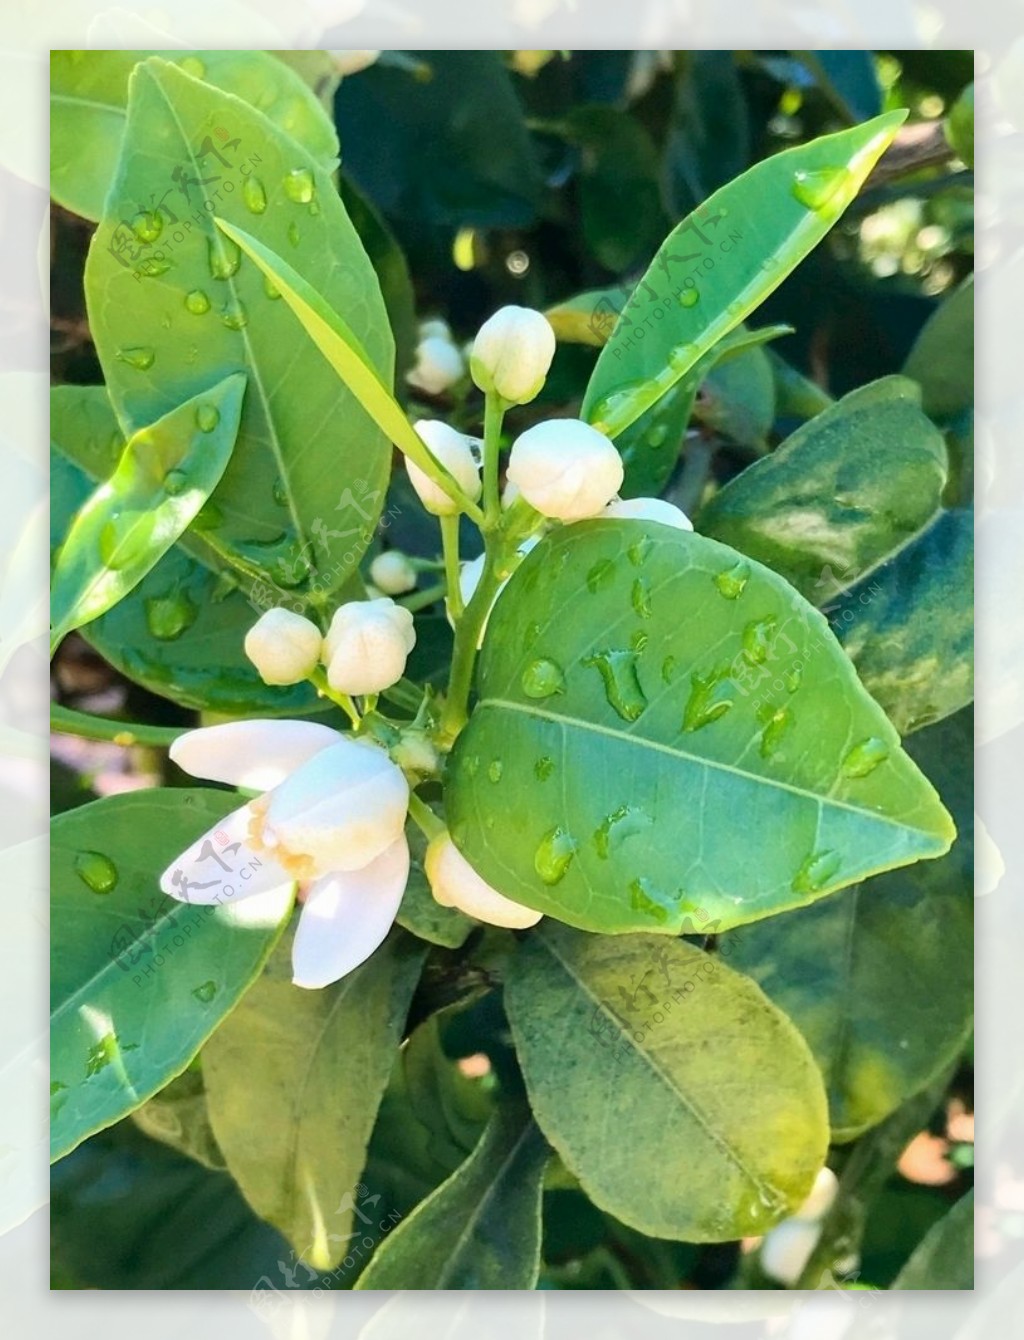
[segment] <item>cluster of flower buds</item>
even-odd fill
[[[440,318],[431,318],[420,323],[413,367],[405,377],[411,386],[431,396],[440,396],[465,376],[466,366],[464,355],[455,342],[448,324]]]

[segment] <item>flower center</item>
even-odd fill
[[[281,866],[298,881],[308,881],[316,877],[315,862],[310,854],[290,852],[280,841],[275,832],[266,822],[266,814],[269,804],[269,796],[265,795],[250,802],[249,808],[251,816],[248,828],[248,845],[258,852],[264,852]]]

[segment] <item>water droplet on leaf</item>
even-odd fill
[[[208,265],[212,277],[217,280],[226,280],[232,277],[238,272],[241,262],[241,250],[234,240],[219,234],[208,239]]]
[[[164,477],[162,483],[165,492],[170,496],[179,496],[185,489],[188,483],[188,477],[186,473],[180,470],[170,470]]]
[[[151,347],[143,346],[138,346],[118,350],[115,358],[129,366],[141,371],[147,371],[152,367],[155,361],[155,352]]]
[[[218,410],[213,404],[205,403],[199,406],[196,411],[196,423],[201,432],[208,433],[214,431],[220,422],[220,415]]]
[[[251,213],[258,215],[265,213],[267,205],[267,196],[262,182],[254,176],[250,175],[245,180],[242,192],[244,203]]]
[[[534,774],[539,781],[544,781],[551,775],[554,769],[554,762],[552,758],[548,756],[543,756],[536,760],[534,766]]]
[[[749,664],[754,665],[763,664],[768,658],[771,647],[771,639],[774,632],[776,621],[774,617],[769,616],[764,619],[753,621],[743,629],[742,640],[743,655]]]
[[[760,753],[762,757],[768,757],[776,751],[785,735],[793,724],[792,714],[787,707],[774,708],[769,706],[762,711],[760,717],[763,726],[760,744]]]
[[[145,605],[146,623],[151,636],[163,641],[174,641],[194,623],[198,613],[197,608],[184,591],[164,596],[146,598]]]
[[[889,757],[889,748],[883,741],[875,737],[870,737],[853,746],[844,758],[841,767],[842,772],[846,777],[859,778],[867,776]]]
[[[636,614],[642,618],[650,618],[652,611],[649,586],[643,577],[637,577],[633,583],[631,591],[631,603]]]
[[[644,564],[653,546],[653,541],[647,536],[643,536],[628,547],[627,552],[628,559],[633,566],[639,567]]]
[[[185,57],[178,63],[181,70],[197,79],[203,79],[206,73],[206,68],[203,62],[197,57],[189,55]]]
[[[553,661],[547,658],[541,658],[530,663],[523,672],[521,679],[522,690],[529,698],[542,699],[564,691],[564,675],[562,669]]]
[[[158,239],[163,230],[163,219],[159,212],[149,211],[143,211],[138,217],[132,226],[134,232],[138,240],[146,244],[152,244]]]
[[[210,1003],[214,998],[217,992],[217,985],[213,980],[209,980],[193,989],[191,994],[202,1003]]]
[[[729,678],[728,669],[713,671],[703,676],[695,673],[690,676],[691,689],[684,711],[682,729],[687,732],[699,730],[718,720],[730,710],[733,704],[731,699],[714,697],[718,686]]]
[[[546,885],[555,885],[564,877],[572,861],[577,848],[576,842],[566,830],[559,826],[549,831],[542,840],[537,849],[534,862],[536,872]]]
[[[682,307],[689,308],[696,306],[699,300],[699,294],[696,287],[685,287],[679,295],[679,302]]]
[[[82,851],[75,857],[74,868],[76,873],[93,893],[100,895],[110,894],[116,886],[118,881],[118,872],[113,862],[103,854],[95,851]]]
[[[248,322],[248,316],[242,301],[238,301],[222,311],[221,318],[223,325],[232,330],[238,331],[244,328]]]
[[[602,559],[593,565],[589,570],[586,577],[587,589],[593,594],[608,586],[614,577],[615,566],[611,559]]]
[[[850,172],[844,167],[797,171],[794,175],[792,194],[801,204],[815,211],[823,210],[850,180]]]
[[[833,850],[822,850],[808,856],[802,864],[793,879],[792,888],[796,893],[811,893],[820,891],[836,875],[841,862],[839,853]]]
[[[299,245],[301,236],[297,224],[293,222],[289,224],[287,231],[287,236],[290,244],[297,247]]]
[[[211,304],[208,296],[203,290],[197,289],[189,292],[186,296],[184,302],[187,310],[191,313],[197,315],[205,314],[210,310]]]
[[[670,906],[675,900],[670,899],[653,885],[651,881],[643,876],[633,880],[629,887],[631,908],[635,911],[644,913],[661,924],[668,920],[670,910]]]
[[[503,771],[503,764],[501,760],[495,759],[488,765],[488,777],[492,782],[497,783],[501,778]]]
[[[607,701],[620,718],[629,722],[637,721],[647,706],[647,699],[639,682],[636,651],[631,650],[604,650],[585,659],[583,663],[586,667],[597,669],[601,676]]]
[[[638,835],[650,827],[652,823],[651,817],[639,807],[624,804],[607,816],[595,832],[593,838],[595,849],[599,858],[605,860],[629,838]]]
[[[307,168],[299,168],[291,171],[286,174],[283,181],[284,190],[287,197],[295,203],[308,204],[313,200],[315,193],[315,183],[312,172]]]
[[[741,560],[731,567],[716,574],[714,581],[719,592],[727,599],[737,599],[743,592],[748,582],[750,575],[750,565]]]

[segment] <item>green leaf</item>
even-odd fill
[[[904,374],[920,383],[925,411],[935,419],[946,421],[974,404],[974,290],[972,274],[941,302],[920,331],[904,366]]]
[[[356,568],[380,511],[390,464],[389,444],[323,362],[309,357],[287,304],[216,230],[211,213],[242,222],[275,249],[285,250],[326,301],[345,311],[379,378],[390,382],[393,348],[377,279],[328,174],[310,154],[249,105],[154,58],[137,65],[131,79],[127,130],[121,160],[86,262],[86,291],[91,327],[118,419],[131,432],[197,392],[214,377],[243,371],[250,379],[235,453],[210,505],[199,518],[204,541],[248,577],[263,577],[296,601],[326,603]],[[138,202],[151,199],[158,197],[140,217]]]
[[[832,630],[855,665],[860,680],[903,736],[945,717],[973,701],[973,509],[959,508],[938,513],[932,523],[884,564],[847,591],[827,612]]]
[[[534,1289],[540,1266],[541,1194],[543,1175],[550,1151],[524,1105],[499,1107],[476,1147],[463,1164],[413,1211],[382,1243],[356,1285],[356,1289]]]
[[[929,1290],[974,1289],[974,1192],[972,1187],[929,1232],[913,1253],[891,1286],[895,1290]]]
[[[194,1064],[133,1113],[131,1120],[150,1138],[182,1153],[211,1170],[224,1170],[225,1163],[212,1132],[201,1071]]]
[[[972,169],[974,165],[974,85],[973,80],[960,94],[950,111],[945,124],[946,137],[955,152]]]
[[[854,123],[878,116],[882,109],[882,95],[875,67],[873,53],[865,50],[799,51],[800,58],[815,76],[822,90],[848,123]]]
[[[912,539],[939,512],[948,471],[946,449],[941,435],[921,410],[916,386],[902,377],[887,377],[854,391],[798,429],[774,453],[751,465],[712,497],[699,514],[700,530],[778,571],[811,602],[823,605]]]
[[[932,786],[901,749],[896,731],[866,692],[820,616],[778,575],[712,540],[666,527],[621,521],[590,521],[563,528],[536,547],[513,576],[490,617],[478,678],[479,701],[452,754],[445,805],[453,838],[481,876],[507,896],[584,929],[612,932],[646,930],[676,934],[698,907],[725,929],[805,904],[876,872],[946,852],[956,833]]]
[[[695,417],[706,427],[734,442],[762,453],[767,450],[767,438],[775,419],[775,392],[773,375],[766,351],[753,345],[714,365],[704,380],[695,407]]]
[[[88,51],[51,51],[51,192],[57,203],[92,221],[100,220],[125,134],[130,73],[141,60],[156,53],[188,73],[257,107],[271,122],[307,148],[329,173],[337,166],[338,140],[329,117],[301,78],[275,57],[263,51]],[[139,196],[137,209],[146,208],[146,196]]]
[[[666,182],[674,215],[682,215],[743,170],[749,161],[748,111],[734,55],[731,51],[693,51],[677,54],[678,70],[673,111],[665,151]]]
[[[824,236],[852,199],[905,118],[905,112],[891,112],[862,126],[779,153],[761,162],[716,192],[669,235],[635,290],[593,372],[583,402],[581,416],[614,438],[673,386],[723,336],[744,320]]]
[[[342,200],[377,275],[396,347],[396,382],[401,384],[405,371],[413,364],[418,336],[413,285],[407,261],[397,240],[386,222],[367,197],[363,195],[351,180],[342,175],[339,188]]]
[[[114,606],[146,576],[196,517],[223,475],[235,443],[246,385],[245,375],[233,374],[132,435],[112,476],[96,490],[77,514],[57,556],[51,591],[51,651],[68,632],[94,620]]]
[[[819,1074],[799,1033],[753,983],[682,940],[668,941],[640,935],[617,939],[584,935],[543,922],[520,941],[508,970],[505,1003],[534,1114],[543,1132],[596,1205],[647,1235],[699,1242],[726,1241],[762,1232],[803,1200],[824,1160],[828,1141],[826,1101]]]
[[[907,751],[934,781],[956,820],[960,837],[943,859],[883,874],[812,906],[725,935],[718,948],[729,964],[753,977],[774,1003],[792,1019],[810,1045],[828,1088],[833,1139],[850,1140],[886,1117],[956,1059],[970,1028],[973,1000],[972,720],[965,711],[907,741]]]
[[[335,985],[321,990],[303,990],[291,984],[290,937],[285,937],[260,980],[203,1051],[203,1069],[212,1128],[231,1172],[254,1211],[284,1233],[297,1253],[321,1271],[335,1266],[346,1254],[356,1204],[353,1197],[380,1101],[389,1077],[426,950],[402,932],[392,933],[370,959]]]
[[[269,955],[291,905],[291,890],[279,890],[230,906],[187,907],[159,894],[156,877],[191,841],[238,805],[235,795],[196,788],[122,793],[67,812],[53,821],[51,851],[53,927],[51,977],[51,1153],[61,1158],[88,1136],[126,1116],[186,1068],[208,1036],[237,1003]]]

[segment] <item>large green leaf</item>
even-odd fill
[[[367,961],[335,985],[316,991],[302,990],[291,984],[290,938],[284,939],[259,982],[203,1051],[203,1070],[212,1129],[230,1170],[253,1209],[287,1236],[297,1253],[319,1270],[334,1267],[346,1254],[356,1203],[355,1193],[377,1111],[389,1077],[427,947],[398,930]]]
[[[719,491],[699,513],[700,530],[767,565],[787,578],[807,599],[820,606],[902,546],[938,513],[947,477],[946,449],[940,433],[922,412],[916,386],[902,377],[888,377],[854,391],[801,427],[772,454],[753,464]]]
[[[850,1139],[882,1120],[955,1059],[970,1028],[973,999],[972,719],[966,711],[911,738],[906,750],[936,783],[959,828],[958,840],[944,859],[883,874],[810,907],[725,935],[719,948],[731,966],[748,973],[796,1024],[808,1042],[827,1084],[834,1139]]]
[[[972,275],[942,301],[921,330],[904,365],[904,374],[920,383],[925,411],[938,419],[949,419],[974,403],[974,284]]]
[[[170,411],[155,423],[132,434],[110,479],[102,483],[77,513],[57,555],[51,590],[51,649],[69,632],[97,618],[115,605],[148,574],[191,523],[223,475],[235,443],[245,390],[245,375],[234,374]]]
[[[132,1113],[132,1121],[150,1138],[175,1149],[211,1169],[224,1170],[225,1164],[212,1132],[201,1071],[199,1064],[194,1064]]]
[[[614,438],[677,382],[709,349],[750,314],[822,238],[850,202],[906,116],[893,111],[866,124],[775,155],[759,163],[717,191],[669,235],[633,293],[595,367],[584,397],[582,416]]]
[[[699,907],[724,928],[801,906],[868,875],[948,850],[954,827],[930,784],[901,749],[896,731],[864,690],[821,617],[778,575],[710,539],[653,524],[591,520],[564,528],[537,546],[514,575],[490,617],[479,674],[479,701],[454,751],[445,801],[454,840],[483,877],[509,897],[587,930],[677,932]]]
[[[974,1289],[974,1193],[972,1187],[929,1232],[913,1253],[891,1287],[895,1290],[928,1290]]]
[[[156,876],[202,832],[237,806],[236,796],[218,791],[178,789],[131,792],[96,801],[59,816],[52,825],[51,862],[53,929],[51,948],[51,1149],[54,1158],[62,1156],[88,1136],[125,1116],[184,1070],[208,1036],[237,1003],[270,953],[291,905],[291,889],[281,889],[229,906],[187,907],[160,894]]]
[[[413,1211],[383,1242],[355,1286],[359,1289],[534,1289],[538,1277],[540,1257],[542,1179],[550,1151],[524,1104],[500,1106],[472,1153],[460,1167]]]
[[[213,501],[200,517],[205,541],[251,576],[261,575],[298,599],[328,600],[354,570],[379,514],[390,461],[390,445],[322,360],[307,357],[307,346],[285,301],[214,227],[213,212],[244,225],[278,251],[286,251],[324,299],[345,313],[381,381],[390,384],[393,350],[379,284],[330,178],[315,158],[249,105],[153,57],[137,66],[131,78],[127,129],[120,164],[86,263],[86,286],[90,323],[116,413],[128,432],[153,420],[221,375],[244,371],[250,380],[236,450]],[[157,200],[140,218],[138,201],[148,202],[157,182]]]
[[[813,1059],[798,1032],[753,983],[682,940],[668,941],[640,935],[615,939],[584,935],[544,922],[521,941],[509,965],[505,1001],[533,1112],[542,1130],[596,1205],[646,1234],[695,1242],[728,1240],[762,1232],[803,1200],[824,1160],[828,1141],[826,1099]]]
[[[932,523],[883,565],[854,585],[827,611],[831,628],[856,666],[859,678],[902,735],[944,718],[973,700],[973,509],[959,508],[938,513]]]

